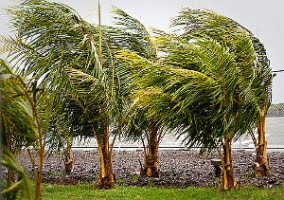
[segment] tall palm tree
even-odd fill
[[[179,16],[176,17],[172,22],[172,26],[176,28],[177,30],[182,31],[182,36],[189,39],[193,35],[206,34],[218,41],[224,42],[226,45],[231,46],[233,39],[231,36],[230,32],[234,33],[240,30],[245,31],[249,36],[251,38],[256,55],[258,72],[255,76],[260,76],[268,70],[270,70],[270,63],[267,57],[266,52],[264,46],[259,39],[254,36],[252,32],[238,23],[229,18],[220,15],[211,11],[207,10],[195,10],[187,8],[180,12]],[[256,149],[255,172],[256,176],[271,175],[271,171],[268,160],[267,155],[267,144],[265,136],[265,121],[266,115],[270,105],[271,105],[272,95],[271,80],[273,76],[269,72],[263,80],[262,84],[254,85],[261,90],[265,88],[266,90],[266,98],[262,97],[258,98],[258,103],[261,108],[261,112],[254,118],[258,118],[258,122],[256,124],[258,131],[258,140],[255,144]],[[255,137],[252,135],[253,139]]]
[[[95,25],[89,24],[80,17],[76,11],[66,5],[40,0],[37,1],[29,0],[21,3],[19,7],[14,8],[10,10],[13,25],[17,31],[17,39],[3,38],[4,45],[1,50],[8,52],[10,59],[22,66],[19,68],[22,73],[29,75],[41,86],[55,92],[57,96],[62,95],[75,103],[74,109],[79,109],[83,123],[87,122],[86,126],[90,132],[83,133],[84,135],[96,137],[100,154],[100,171],[99,186],[104,187],[112,186],[115,182],[115,178],[112,172],[112,151],[116,135],[111,143],[109,142],[110,130],[110,125],[113,134],[117,135],[121,126],[122,108],[125,101],[122,95],[120,79],[116,73],[115,62],[113,55],[116,50],[120,47],[120,38],[112,37],[113,35],[118,36],[123,35],[124,31],[109,26]]]
[[[24,1],[17,7],[11,8],[10,12],[12,19],[12,23],[17,31],[17,35],[16,39],[2,37],[2,42],[5,44],[1,46],[1,52],[7,52],[11,62],[15,63],[15,69],[24,75],[32,77],[35,86],[45,89],[38,96],[42,100],[33,99],[38,102],[34,102],[35,106],[34,113],[37,119],[37,127],[39,136],[37,145],[39,158],[39,172],[37,176],[36,191],[36,199],[41,199],[41,186],[45,141],[49,127],[49,122],[51,118],[51,111],[53,107],[53,102],[57,89],[66,87],[67,79],[66,75],[63,70],[68,67],[72,66],[79,68],[87,68],[97,61],[92,61],[96,55],[93,42],[87,39],[93,27],[92,27],[80,18],[72,9],[67,6],[55,3],[51,3],[46,1],[29,1]],[[44,93],[51,98],[42,98]],[[96,73],[96,69],[92,68],[93,73]],[[41,112],[41,117],[36,111]],[[89,49],[90,51],[83,50]]]

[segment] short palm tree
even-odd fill
[[[134,103],[128,111],[125,118],[127,121],[126,125],[124,129],[125,133],[127,133],[123,136],[130,140],[137,141],[141,141],[143,146],[144,152],[144,159],[143,166],[141,162],[140,163],[141,167],[140,176],[156,177],[160,177],[159,162],[158,147],[164,136],[168,132],[168,128],[164,126],[161,122],[160,116],[156,113],[153,115],[148,115],[149,111],[147,107],[148,106],[146,102],[141,102],[140,98],[146,97],[144,92],[139,98],[138,96],[134,97],[134,101],[139,99],[140,100]]]
[[[28,79],[26,81],[20,70],[14,66],[10,68],[2,61],[2,66],[8,71],[11,78],[3,82],[5,87],[7,83],[7,88],[3,87],[4,91],[3,92],[6,98],[5,102],[3,104],[3,113],[7,114],[3,119],[3,124],[5,124],[5,133],[7,144],[9,149],[12,143],[8,144],[14,134],[16,143],[22,143],[26,145],[17,147],[19,151],[23,147],[33,146],[36,152],[37,160],[37,164],[32,151],[28,150],[34,173],[36,191],[35,194],[35,199],[41,199],[41,198],[43,167],[45,150],[46,140],[46,136],[49,126],[50,119],[52,114],[51,109],[53,105],[54,94],[48,92],[43,88],[39,88],[36,83]],[[34,138],[31,144],[30,136]],[[13,120],[9,120],[12,116],[14,112]],[[21,138],[28,138],[25,140],[21,140]],[[18,120],[20,123],[15,125]]]
[[[142,87],[138,80],[143,79],[143,74],[140,73],[133,68],[129,69],[128,63],[123,61],[123,57],[121,53],[124,51],[129,51],[134,52],[139,56],[144,59],[154,63],[159,63],[158,58],[157,51],[154,39],[143,24],[122,10],[115,8],[113,13],[117,14],[114,17],[116,25],[124,31],[123,35],[119,36],[122,45],[118,51],[115,58],[119,58],[118,63],[118,72],[120,75],[121,81],[126,83],[123,88],[126,92],[130,105],[127,109],[124,121],[125,121],[125,135],[128,139],[137,140],[141,140],[144,150],[144,164],[141,163],[141,175],[151,177],[159,177],[159,165],[158,148],[160,143],[168,128],[164,126],[158,113],[154,115],[148,115],[147,103],[141,101],[145,95],[145,93],[140,93],[135,92]],[[139,94],[140,97],[136,96]]]
[[[74,138],[84,139],[91,136],[92,131],[90,122],[83,117],[84,115],[83,111],[78,103],[70,97],[65,94],[67,93],[63,91],[56,95],[56,100],[57,104],[53,107],[53,115],[50,127],[48,132],[48,136],[49,140],[47,141],[49,145],[49,151],[51,154],[59,151],[63,148],[63,155],[64,167],[65,174],[69,174],[73,171],[74,167],[74,163],[76,159],[73,156],[71,148],[72,148]]]
[[[12,70],[4,60],[0,60],[0,89],[1,99],[0,106],[1,142],[2,140],[1,148],[3,152],[1,163],[8,168],[8,175],[6,188],[4,188],[3,195],[8,199],[16,198],[18,191],[22,190],[21,194],[24,196],[24,193],[29,199],[33,199],[30,179],[15,157],[23,148],[31,145],[35,142],[37,135],[36,129],[33,118],[33,114],[31,111],[31,105],[29,101],[29,96],[24,79],[12,71]],[[17,173],[19,179],[15,178]]]

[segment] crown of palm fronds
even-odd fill
[[[132,79],[142,88],[146,88],[139,92],[142,94],[141,101],[147,101],[148,95],[144,95],[148,87],[156,87],[161,88],[162,93],[167,93],[170,97],[170,103],[164,107],[160,107],[159,101],[164,102],[158,95],[148,101],[145,105],[152,104],[152,113],[161,113],[163,122],[169,127],[178,128],[181,134],[187,133],[185,139],[188,145],[202,145],[206,147],[215,147],[220,142],[222,137],[227,134],[243,134],[249,129],[253,127],[260,112],[259,99],[265,99],[266,91],[261,85],[263,78],[269,73],[269,69],[264,73],[260,73],[257,67],[256,54],[251,39],[247,33],[240,31],[235,39],[227,47],[226,43],[222,42],[203,34],[186,39],[183,37],[177,37],[173,35],[169,37],[162,36],[157,39],[158,43],[158,49],[163,52],[159,62],[152,62],[132,52],[121,52],[117,55],[126,62],[132,74]]]
[[[16,39],[2,37],[1,43],[9,45],[3,45],[0,50],[2,52],[7,52],[9,60],[18,64],[14,67],[25,74],[31,74],[41,87],[46,87],[75,101],[81,108],[83,113],[90,117],[102,116],[100,118],[105,120],[107,124],[113,119],[118,117],[122,111],[123,107],[126,102],[127,89],[122,89],[122,87],[126,88],[127,83],[120,80],[117,71],[115,58],[113,55],[116,50],[133,46],[137,41],[133,40],[135,37],[123,29],[109,26],[102,26],[102,62],[99,58],[99,42],[100,34],[98,26],[90,24],[83,20],[76,11],[66,5],[58,3],[52,3],[44,0],[34,1],[23,1],[20,5],[9,10],[12,18],[12,23],[18,34]],[[110,113],[113,114],[110,120]]]
[[[181,36],[186,38],[190,38],[194,36],[194,35],[205,34],[211,37],[220,42],[224,42],[228,46],[234,51],[239,53],[238,57],[243,58],[250,58],[250,56],[245,56],[247,52],[246,48],[239,49],[239,45],[235,43],[240,41],[237,39],[245,33],[250,38],[253,45],[252,48],[254,48],[255,55],[257,59],[253,61],[256,62],[256,67],[258,71],[255,76],[262,78],[262,87],[266,87],[267,95],[267,99],[259,103],[263,106],[268,99],[269,104],[272,99],[272,89],[271,85],[272,77],[269,60],[266,53],[264,46],[259,39],[254,36],[252,32],[232,19],[226,17],[209,10],[198,9],[194,9],[184,8],[179,14],[179,15],[172,20],[172,27],[174,27],[178,30],[182,32]],[[247,63],[242,61],[240,59],[240,63]],[[245,65],[242,69],[243,72],[245,69]],[[267,75],[264,79],[263,74]]]

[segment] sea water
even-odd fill
[[[267,117],[266,120],[266,137],[268,144],[268,148],[283,148],[284,151],[284,117]],[[164,137],[162,141],[159,146],[163,148],[164,147],[168,148],[172,147],[173,149],[176,148],[182,148],[185,146],[182,142],[183,138],[177,139],[174,133],[169,133],[164,135]],[[123,140],[117,140],[114,147],[118,148],[125,149],[125,147],[130,150],[143,148],[141,142],[136,142],[126,141],[122,139]],[[254,145],[252,140],[250,136],[242,136],[241,138],[237,140],[233,143],[233,147],[238,148],[254,148]],[[79,141],[81,140],[75,139],[73,143],[73,146],[78,147],[82,147],[87,150],[89,146],[90,148],[98,146],[95,139],[91,139],[84,142]],[[257,138],[257,134],[255,131],[255,135]]]

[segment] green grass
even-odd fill
[[[48,185],[44,185],[43,192],[43,200],[104,200],[106,199],[121,200],[168,200],[218,200],[223,199],[230,200],[284,200],[284,185],[280,186],[276,186],[271,189],[243,188],[238,189],[226,192],[219,192],[214,188],[194,188],[178,189],[168,188],[146,187],[128,187],[118,186],[112,189],[108,190],[102,190],[94,189],[92,185],[84,184],[79,184],[81,185],[70,186]]]

